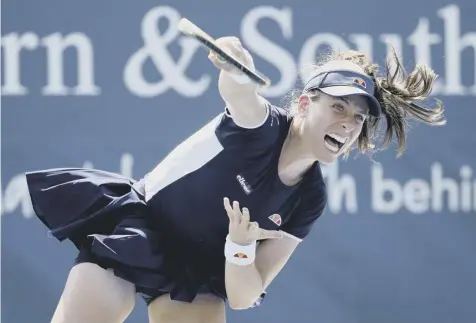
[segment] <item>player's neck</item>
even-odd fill
[[[290,186],[297,184],[302,178],[304,174],[312,165],[315,161],[315,157],[310,153],[305,144],[301,141],[299,136],[294,136],[290,130],[283,144],[278,164],[278,173],[283,183]]]

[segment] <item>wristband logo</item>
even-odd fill
[[[247,259],[248,257],[246,254],[242,253],[236,253],[238,254],[234,254],[234,258]]]

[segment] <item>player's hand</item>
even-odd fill
[[[253,65],[253,60],[251,56],[248,51],[244,49],[239,39],[235,37],[223,37],[219,38],[215,41],[217,45],[244,65],[249,68]],[[240,73],[238,69],[224,61],[219,58],[214,52],[210,52],[208,57],[211,62],[218,68],[226,71],[232,73],[238,74]]]
[[[250,222],[250,214],[247,208],[240,209],[239,201],[234,201],[232,206],[228,198],[224,198],[224,206],[230,221],[229,226],[229,236],[230,240],[237,244],[244,245],[250,244],[257,240],[268,239],[279,239],[283,237],[283,233],[280,231],[261,229],[257,222]]]

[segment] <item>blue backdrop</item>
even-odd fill
[[[330,47],[337,49],[356,48],[364,51],[382,64],[389,43],[395,47],[409,69],[416,63],[429,63],[440,75],[434,93],[446,103],[448,125],[442,129],[416,125],[410,131],[407,153],[401,158],[395,159],[395,147],[374,157],[374,162],[363,156],[354,157],[325,169],[329,190],[329,204],[325,214],[273,284],[262,307],[247,311],[229,312],[229,322],[265,322],[386,323],[476,323],[476,139],[471,128],[476,118],[476,24],[474,19],[476,1],[416,1],[290,1],[167,1],[59,1],[8,0],[2,2],[2,182],[2,323],[49,322],[75,255],[74,246],[47,237],[45,228],[33,215],[23,176],[24,171],[46,168],[86,165],[141,178],[175,146],[224,109],[216,86],[218,71],[206,60],[207,53],[194,42],[178,34],[174,24],[182,17],[187,17],[215,37],[231,35],[238,36],[254,57],[256,66],[272,79],[273,85],[262,94],[275,104],[284,105],[283,97],[301,82],[298,71],[305,77],[307,68],[319,52]],[[146,322],[146,305],[137,301],[137,308],[126,322]]]

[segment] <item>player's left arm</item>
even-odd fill
[[[229,304],[232,309],[239,310],[247,309],[253,306],[272,281],[284,267],[299,244],[298,240],[290,238],[286,235],[279,239],[271,239],[262,241],[257,247],[255,260],[252,264],[244,266],[231,263],[227,261],[226,266],[226,285]]]
[[[250,308],[258,301],[267,288],[280,272],[289,260],[299,244],[309,233],[315,222],[323,212],[326,202],[326,197],[321,185],[320,194],[315,195],[313,191],[308,191],[301,201],[295,212],[283,225],[280,231],[272,231],[260,229],[255,221],[251,226],[249,212],[245,207],[241,213],[238,202],[234,202],[233,209],[225,198],[225,207],[230,218],[230,231],[229,235],[233,235],[233,243],[226,242],[225,251],[226,256],[225,277],[225,284],[230,307],[237,310]],[[250,246],[245,242],[256,239],[257,235],[263,238],[256,248],[249,250]],[[241,253],[250,256],[242,262],[237,260],[232,256]],[[246,261],[253,258],[254,262]],[[241,246],[241,242],[246,245]]]
[[[284,235],[282,239],[272,240],[266,240],[260,243],[257,249],[255,263],[257,269],[260,274],[262,280],[263,292],[267,288],[284,267],[298,246],[300,242],[298,239],[290,237],[289,235]]]
[[[295,212],[282,226],[281,230],[284,234],[282,239],[278,240],[264,240],[257,249],[255,264],[262,278],[263,286],[264,291],[279,273],[288,261],[300,242],[309,234],[317,219],[323,214],[327,201],[327,196],[324,182],[315,181],[311,185],[306,187],[300,203]]]

